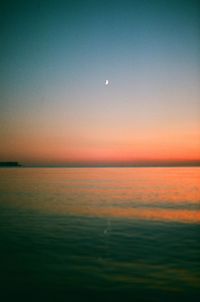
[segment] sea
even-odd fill
[[[200,297],[200,167],[190,167],[84,168],[17,168],[0,168],[0,302],[13,301],[147,301],[199,301]]]

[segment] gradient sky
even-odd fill
[[[188,0],[122,1],[94,1],[55,1],[51,0],[35,1],[8,1],[1,5],[0,96],[0,161],[19,161],[25,163],[48,163],[52,164],[75,163],[122,163],[161,162],[165,163],[177,161],[190,162],[200,162],[200,38],[200,8],[199,1]],[[105,79],[109,79],[109,85],[105,85]]]

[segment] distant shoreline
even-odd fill
[[[9,167],[7,168],[12,167],[22,167],[22,165],[20,163],[16,162],[0,162],[0,167],[4,167],[2,168]]]
[[[9,161],[11,162],[0,162],[0,168],[18,168],[16,167],[25,168],[168,168],[177,167],[175,168],[182,167],[200,167],[200,162],[190,162],[186,163],[182,162],[176,163],[170,162],[172,163],[154,163],[150,164],[146,163],[130,164],[125,163],[101,164],[80,163],[62,164],[32,164],[16,162]]]
[[[130,166],[92,166],[60,166],[36,165],[11,165],[6,166],[0,165],[0,168],[64,168],[69,169],[88,168],[200,168],[200,165],[144,165],[138,166],[134,165]]]

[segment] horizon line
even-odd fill
[[[68,162],[64,163],[64,162],[60,163],[52,162],[42,162],[44,163],[39,162],[35,162],[11,161],[0,161],[0,167],[18,166],[19,167],[58,167],[75,168],[88,167],[86,168],[93,167],[95,168],[100,167],[153,167],[200,167],[200,160],[183,161],[176,161],[170,160],[168,161],[149,161],[129,162]]]

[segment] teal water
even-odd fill
[[[200,168],[195,168],[10,168],[0,170],[0,291],[1,301],[77,301],[97,300],[159,301],[199,301],[200,290]]]

